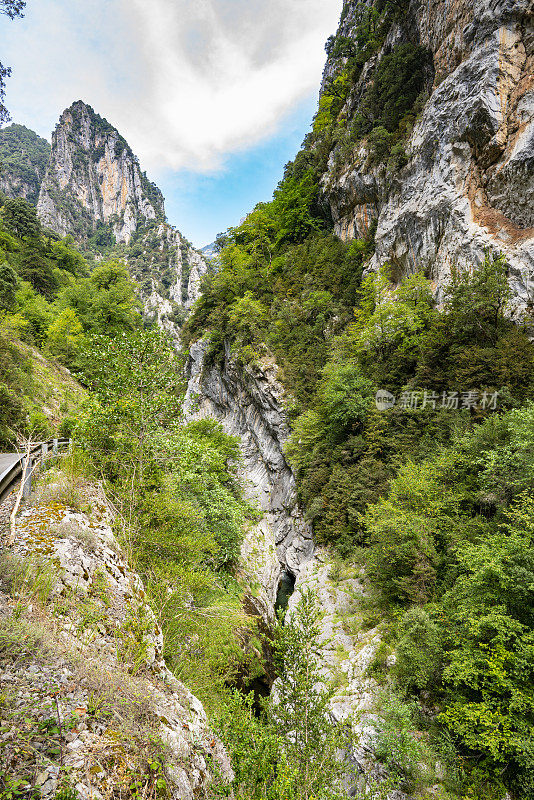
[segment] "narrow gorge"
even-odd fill
[[[82,100],[63,111],[49,145],[22,125],[0,130],[0,296],[2,353],[13,374],[0,371],[0,433],[6,449],[14,428],[36,438],[61,431],[75,440],[64,471],[44,470],[39,492],[19,519],[18,543],[1,572],[0,617],[22,619],[33,637],[40,618],[61,646],[52,659],[53,643],[39,644],[42,659],[17,672],[17,649],[2,676],[22,696],[33,679],[52,709],[45,681],[62,673],[62,685],[79,683],[67,644],[93,665],[66,704],[76,733],[65,762],[75,776],[73,794],[60,795],[60,770],[49,766],[6,800],[43,797],[49,800],[142,800],[238,797],[248,800],[424,800],[530,800],[534,799],[532,613],[534,384],[533,307],[534,241],[534,3],[530,0],[344,0],[338,31],[329,40],[317,112],[301,148],[268,203],[261,203],[202,253],[167,221],[163,194],[147,177],[125,138]],[[306,752],[312,776],[290,749],[300,739],[301,709],[279,734],[273,733],[277,696],[299,616],[311,596],[314,606],[307,692],[329,699],[321,725],[335,727]],[[99,658],[121,689],[151,746],[140,761],[113,732],[115,709],[80,728],[74,717],[89,713]],[[31,548],[62,571],[42,600],[16,601],[24,592],[18,556],[35,584]],[[252,694],[256,681],[273,700],[266,712]],[[323,763],[344,765],[329,784]],[[1,729],[13,753],[13,719]],[[50,383],[49,393],[34,400],[36,382]]]

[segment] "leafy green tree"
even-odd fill
[[[0,261],[0,310],[10,310],[13,308],[15,301],[15,293],[17,282],[17,276],[11,265],[6,261]]]
[[[233,796],[249,800],[339,800],[346,796],[341,787],[343,776],[347,768],[338,757],[340,749],[346,745],[344,733],[340,725],[332,721],[328,706],[331,695],[320,669],[318,635],[319,608],[310,590],[305,590],[294,610],[277,629],[274,642],[279,677],[262,716],[255,716],[252,709],[252,695],[245,699],[236,693],[230,695],[220,716],[219,731],[230,751],[235,778],[230,787],[219,786],[217,797]]]
[[[30,283],[24,280],[20,281],[15,293],[15,304],[13,310],[20,324],[21,338],[28,343],[40,346],[44,341],[48,329],[53,320],[53,313],[51,305],[43,296],[35,291]]]
[[[39,240],[41,233],[41,227],[37,216],[35,207],[23,199],[3,198],[0,210],[1,218],[7,230],[20,238],[35,241]]]
[[[244,697],[236,691],[229,695],[219,716],[217,727],[220,735],[231,755],[234,778],[230,787],[221,782],[214,787],[217,797],[229,797],[231,792],[234,797],[250,800],[282,800],[279,791],[279,765],[283,747],[283,737],[267,724],[264,719],[260,719],[253,708],[253,694]],[[286,798],[295,796],[288,793]]]
[[[396,678],[402,687],[408,690],[419,690],[439,687],[443,664],[443,654],[442,632],[439,625],[433,620],[428,611],[422,608],[414,607],[405,613],[399,625],[399,631],[400,637],[396,645],[396,660],[394,672]]]
[[[441,715],[441,719],[467,750],[484,754],[490,769],[505,770],[522,798],[534,798],[534,756],[531,739],[534,717],[534,553],[532,545],[534,530],[534,506],[531,498],[525,496],[510,510],[508,521],[494,534],[477,543],[463,542],[457,550],[460,573],[454,585],[444,598],[444,606],[449,620],[448,639],[449,652],[443,678],[448,691],[446,708]]]
[[[45,256],[40,246],[33,243],[25,243],[18,259],[18,271],[21,278],[26,281],[30,282],[34,289],[48,299],[52,299],[55,295],[59,287],[58,281],[51,263]]]
[[[320,613],[317,601],[310,589],[304,589],[294,610],[286,615],[285,624],[280,627],[274,644],[279,675],[269,713],[278,732],[283,736],[284,771],[288,779],[288,797],[309,800],[316,797],[327,798],[341,798],[340,783],[344,768],[336,756],[343,743],[343,737],[340,725],[332,721],[329,710],[330,690],[320,668],[319,617]]]
[[[83,329],[81,324],[72,308],[65,308],[56,318],[48,329],[45,345],[49,352],[67,366],[71,366],[83,340]]]
[[[393,602],[425,603],[434,595],[438,573],[448,546],[455,541],[467,521],[462,517],[459,496],[445,486],[437,464],[427,462],[420,465],[409,462],[400,469],[396,478],[391,482],[389,495],[367,510],[365,522],[371,546],[369,557],[369,573],[373,581],[384,597]]]
[[[446,293],[446,310],[449,323],[453,325],[452,333],[461,338],[462,342],[495,343],[499,335],[507,325],[505,315],[510,303],[510,287],[507,279],[508,267],[504,256],[492,257],[488,255],[483,262],[472,270],[456,267],[452,272],[451,280]]]
[[[63,308],[69,306],[74,309],[85,331],[105,336],[116,336],[125,331],[132,331],[141,324],[141,317],[139,313],[140,304],[135,292],[135,285],[131,279],[125,265],[119,261],[110,261],[97,266],[88,278],[79,280],[61,291],[58,297],[58,307]]]
[[[160,330],[140,330],[124,332],[113,338],[96,335],[88,336],[78,359],[79,368],[85,381],[95,393],[95,398],[90,400],[86,417],[80,425],[78,436],[84,447],[98,454],[102,468],[108,476],[118,475],[120,471],[137,486],[143,486],[146,466],[153,450],[153,434],[161,426],[170,422],[178,412],[178,368],[176,355],[167,335]]]

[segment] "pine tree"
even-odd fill
[[[320,614],[316,599],[309,588],[302,591],[298,605],[286,618],[286,623],[280,626],[275,644],[276,660],[280,677],[276,684],[269,710],[269,714],[277,731],[284,738],[283,759],[278,766],[279,780],[284,772],[290,796],[304,800],[328,800],[345,796],[341,789],[341,781],[345,768],[338,756],[343,747],[344,730],[342,726],[333,720],[329,707],[332,692],[320,670],[319,618]]]

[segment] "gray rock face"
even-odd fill
[[[347,158],[333,151],[323,183],[324,200],[331,209],[337,234],[344,239],[365,235],[372,219],[377,220],[376,249],[372,269],[390,261],[396,277],[422,268],[436,281],[437,288],[448,279],[451,264],[472,265],[482,261],[487,251],[505,254],[511,267],[511,285],[520,305],[525,306],[532,297],[534,264],[534,142],[533,27],[534,3],[530,0],[484,0],[431,3],[412,0],[405,18],[391,29],[383,50],[400,41],[418,41],[432,51],[436,76],[429,98],[406,144],[409,163],[395,173],[384,165],[370,168],[364,143]],[[368,64],[344,109],[349,121],[356,111],[373,64]],[[340,34],[353,36],[357,3],[348,0]],[[325,72],[325,79],[333,68],[330,63]]]
[[[44,499],[55,490],[52,482],[34,506],[25,511],[17,521],[15,545],[11,554],[30,581],[36,569],[49,580],[50,590],[42,606],[26,598],[22,586],[16,599],[0,592],[0,621],[16,612],[28,630],[38,630],[40,645],[14,660],[3,659],[0,676],[3,688],[8,686],[13,708],[3,712],[10,720],[3,739],[8,751],[28,717],[41,726],[41,734],[34,733],[34,757],[30,767],[35,773],[35,784],[44,800],[55,797],[59,768],[57,760],[49,756],[50,738],[46,722],[60,725],[60,763],[69,770],[69,780],[79,800],[93,800],[117,795],[124,790],[124,774],[131,774],[142,780],[146,748],[155,735],[166,744],[163,772],[169,796],[178,800],[188,800],[207,795],[214,765],[223,779],[232,779],[232,769],[222,743],[210,730],[202,703],[166,668],[163,658],[163,635],[146,597],[141,579],[131,569],[112,532],[110,517],[96,488],[86,487],[86,498],[92,512],[78,514],[59,503]],[[61,482],[62,474],[50,471],[48,478]]]
[[[177,327],[200,295],[200,286],[201,280],[208,270],[208,265],[199,252],[194,249],[176,229],[165,222],[160,222],[158,226],[142,235],[132,248],[128,261],[130,269],[139,284],[146,317],[155,321],[177,339]]]
[[[120,133],[81,100],[64,111],[53,135],[51,156],[40,191],[37,209],[42,224],[63,236],[70,233],[80,246],[87,247],[90,236],[98,235],[89,245],[99,255],[103,247],[116,243],[129,246],[121,252],[139,285],[146,316],[173,333],[173,323],[180,323],[199,295],[201,278],[208,268],[205,260],[176,229],[165,221],[164,199],[160,191],[142,172],[137,159]]]
[[[64,111],[52,136],[52,153],[45,177],[42,184],[37,209],[42,223],[62,236],[70,233],[79,241],[91,235],[100,223],[110,227],[118,243],[128,243],[140,223],[164,217],[164,202],[161,193],[141,172],[138,161],[124,139],[107,121],[98,116],[90,106],[79,100]]]
[[[186,405],[188,416],[196,418],[213,417],[221,422],[226,432],[240,438],[243,461],[241,468],[248,498],[264,512],[261,521],[249,530],[242,551],[243,570],[253,579],[253,592],[260,602],[261,612],[267,619],[272,619],[273,611],[281,570],[286,569],[295,576],[313,553],[311,528],[303,519],[298,507],[294,476],[284,457],[283,446],[289,434],[289,430],[283,406],[283,390],[276,377],[275,365],[266,359],[258,368],[239,367],[228,351],[222,367],[206,365],[207,342],[197,342],[192,345],[187,369],[188,379]]]

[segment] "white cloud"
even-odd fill
[[[121,130],[146,166],[206,170],[220,167],[226,154],[252,144],[273,133],[285,113],[318,85],[325,56],[323,47],[326,37],[335,30],[342,0],[92,0],[74,4],[68,0],[33,0],[28,6],[28,17],[17,34],[9,28],[9,43],[4,61],[14,66],[13,84],[7,96],[13,110],[28,119],[46,106],[58,112],[73,100],[83,98]],[[22,60],[20,47],[26,50]]]

